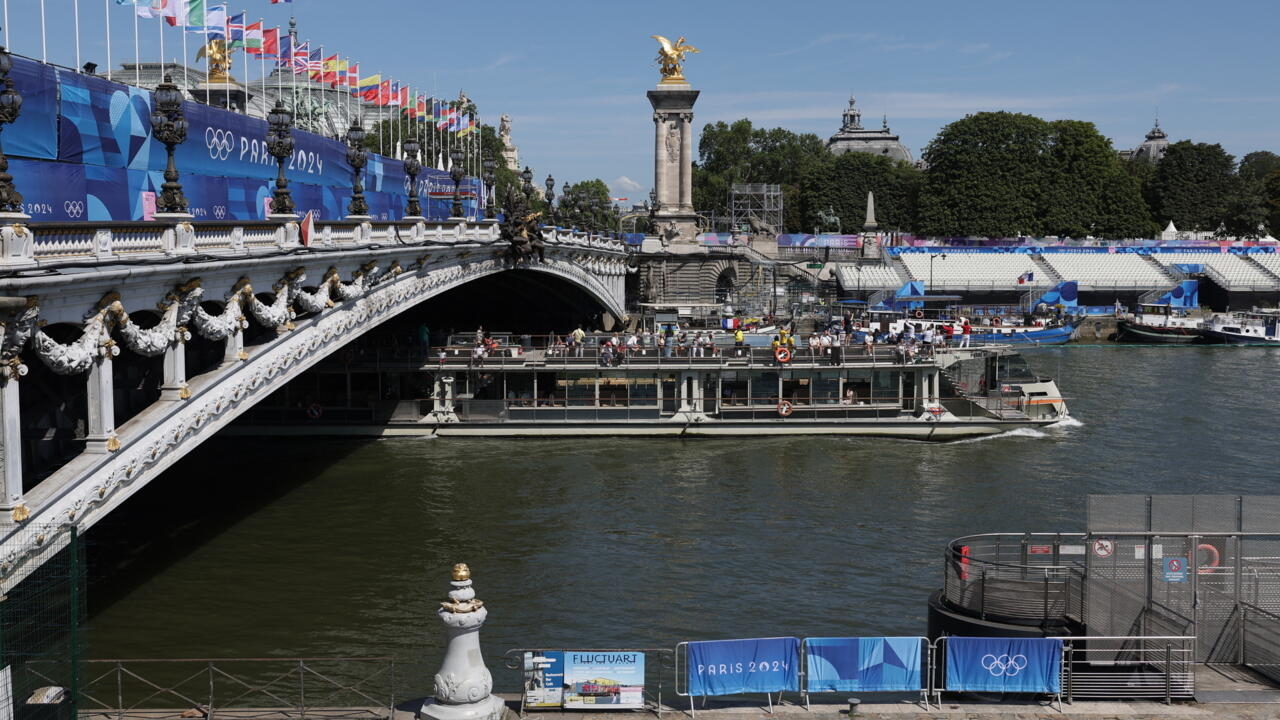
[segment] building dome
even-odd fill
[[[885,117],[881,129],[867,129],[861,125],[861,112],[857,109],[855,98],[850,97],[848,108],[843,112],[843,124],[839,131],[828,140],[827,147],[832,154],[838,155],[850,152],[859,152],[883,156],[913,164],[913,159],[910,152],[890,130]]]
[[[1157,163],[1164,157],[1169,143],[1167,134],[1161,129],[1157,118],[1151,131],[1146,134],[1144,142],[1133,151],[1132,158],[1136,160],[1141,160],[1152,163]]]

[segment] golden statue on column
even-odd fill
[[[232,54],[223,38],[214,38],[198,50],[196,57],[197,62],[203,58],[208,57],[208,83],[224,83],[232,81],[229,74],[232,63]]]
[[[673,84],[684,85],[688,84],[682,72],[685,53],[700,53],[699,49],[688,44],[684,36],[679,37],[674,44],[664,37],[659,35],[650,36],[659,42],[660,46],[656,61],[659,65],[662,78],[660,84]]]

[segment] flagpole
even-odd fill
[[[166,60],[164,27],[167,23],[162,15],[157,18],[159,37],[161,82],[165,75],[165,64]]]
[[[47,63],[46,26],[45,7],[45,0],[40,0],[40,14],[41,36],[42,62]]]
[[[262,99],[264,111],[264,119],[268,109],[269,103],[267,95],[267,78],[265,58],[265,22],[264,18],[260,18],[259,23],[262,27],[263,39],[263,46],[258,54],[260,61],[260,69],[262,88]]]
[[[242,48],[242,54],[244,58],[245,76],[244,86],[246,91],[245,96],[245,105],[242,112],[247,116],[248,114],[249,97],[249,91],[251,87],[250,66],[250,55],[248,52],[248,28],[250,24],[246,15],[242,20],[241,38]],[[228,35],[230,35],[230,28],[228,28]]]
[[[106,37],[107,80],[112,81],[112,66],[111,35],[111,23],[110,0],[104,0],[105,25]],[[78,35],[78,26],[77,28],[77,37]],[[79,64],[78,58],[76,63]]]
[[[190,86],[188,62],[188,51],[186,26],[185,22],[187,19],[184,12],[181,23],[177,25],[179,29],[182,39],[182,43],[184,87],[184,91],[191,94],[194,98],[194,94],[190,92]]]
[[[3,28],[5,44],[7,48],[11,46],[9,34],[9,7],[8,0],[3,0]]]
[[[136,7],[133,14],[133,29],[135,52],[135,86],[140,86],[140,41],[138,17]]]
[[[82,67],[81,63],[80,44],[80,27],[79,0],[73,0],[73,7],[74,36],[75,46],[75,67],[78,71]]]
[[[291,39],[289,51],[288,66],[291,77],[291,104],[295,121],[298,115],[296,77],[293,65],[293,60],[297,47],[296,18],[291,16],[289,34]]]

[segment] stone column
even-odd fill
[[[0,509],[11,510],[23,504],[24,497],[23,492],[22,453],[19,395],[19,381],[10,368],[0,368],[0,372],[5,376],[0,379],[0,490],[4,491],[0,499]]]
[[[455,588],[448,593],[449,601],[442,602],[437,614],[446,627],[448,643],[443,664],[434,679],[434,695],[426,700],[421,709],[421,716],[433,720],[500,720],[505,713],[505,703],[492,693],[492,677],[485,664],[480,651],[479,631],[488,616],[481,600],[476,599],[467,565],[458,563],[453,569],[451,585]]]
[[[664,114],[654,111],[653,116],[655,132],[654,158],[655,162],[654,173],[654,186],[655,200],[657,207],[661,208],[669,202],[667,185],[666,181],[665,168],[664,143],[666,135],[666,122]]]
[[[88,374],[87,385],[88,407],[88,428],[86,442],[86,452],[97,453],[111,452],[119,449],[119,442],[115,434],[114,413],[113,357],[119,353],[119,348],[110,342],[102,346],[99,357],[92,363]]]
[[[692,196],[692,172],[691,167],[693,158],[692,145],[692,112],[679,114],[681,138],[680,193],[679,202],[682,210],[690,212],[694,211]]]

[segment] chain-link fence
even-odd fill
[[[76,529],[72,527],[54,530],[45,528],[24,530],[31,535],[29,544],[41,548],[44,561],[0,599],[0,720],[73,720],[76,716],[80,663],[83,646],[82,630],[85,617],[85,567],[83,542]]]

